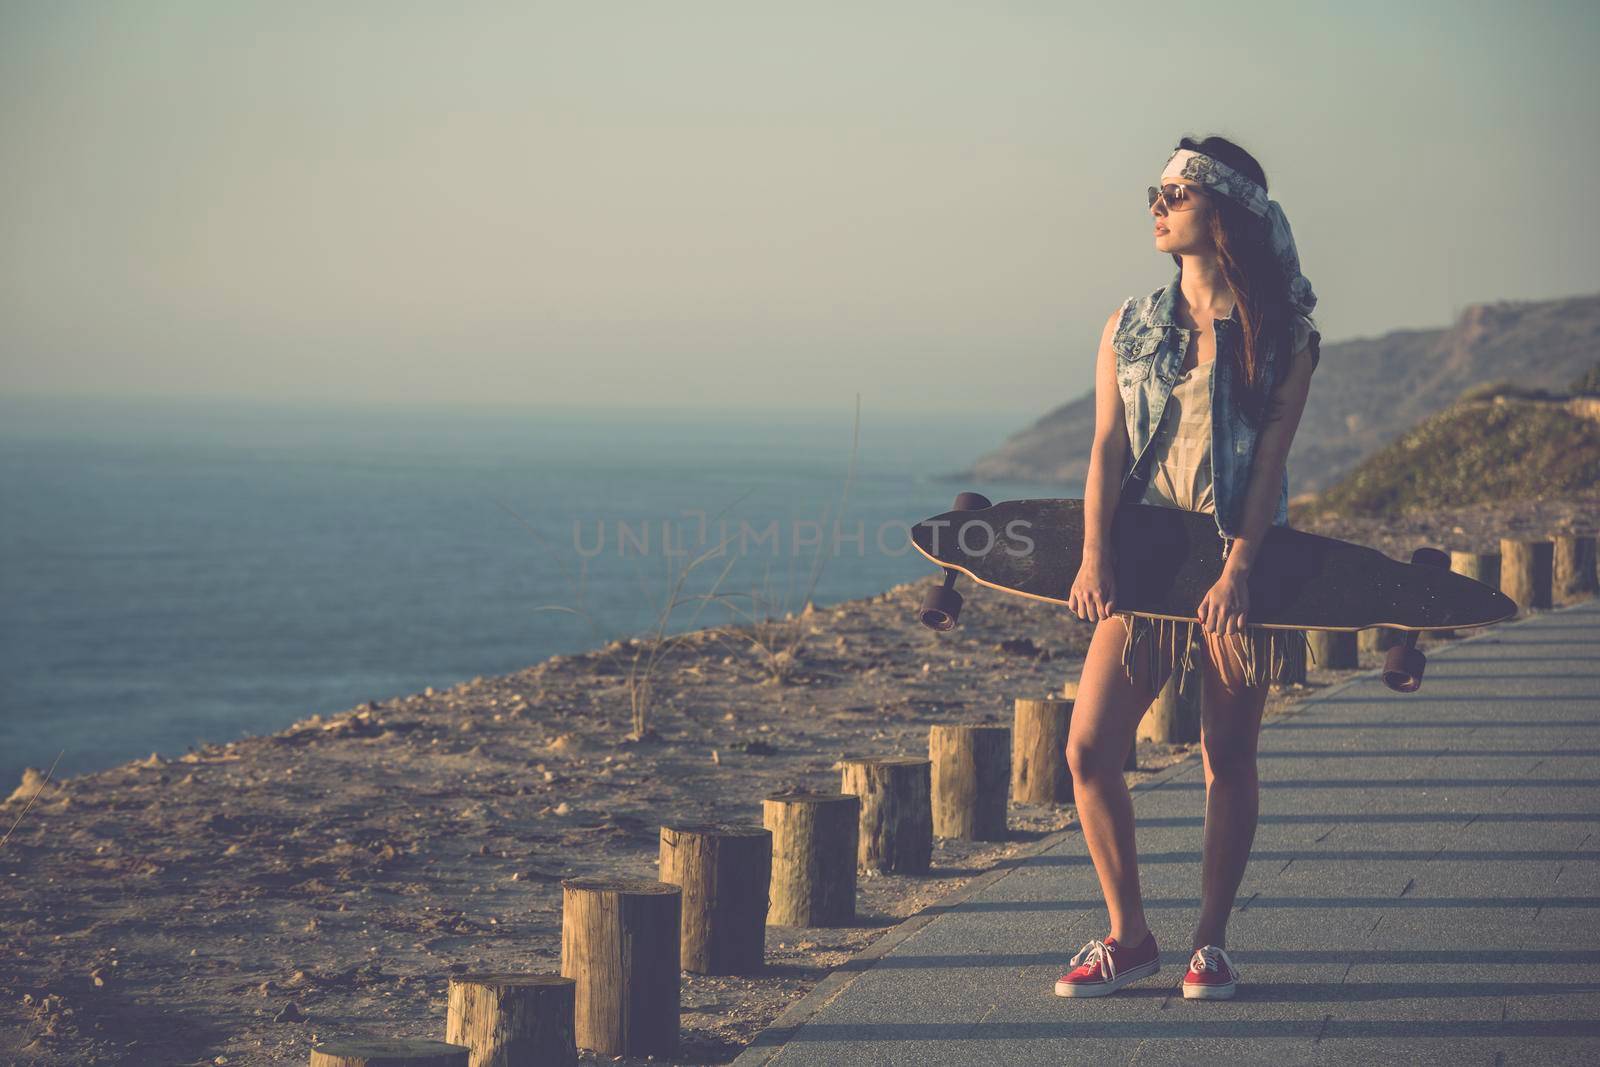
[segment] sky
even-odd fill
[[[1325,342],[1447,325],[1473,302],[1544,299],[1600,292],[1597,206],[1568,191],[1600,170],[1600,4],[1342,1],[1336,4],[808,3],[101,3],[0,1],[0,394],[246,399],[316,404],[651,410],[843,409],[1003,413],[1031,419],[1092,389],[1095,352],[1107,314],[1172,277],[1172,260],[1154,249],[1145,192],[1181,136],[1227,135],[1257,156],[1294,229]]]

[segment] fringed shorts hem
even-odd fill
[[[1115,615],[1122,620],[1127,631],[1121,662],[1129,682],[1133,682],[1133,667],[1141,655],[1146,656],[1152,678],[1164,649],[1171,668],[1177,672],[1179,688],[1187,693],[1195,667],[1193,650],[1205,637],[1198,620],[1181,621],[1146,617],[1118,611]],[[1256,687],[1278,677],[1290,655],[1312,658],[1305,631],[1246,626],[1245,633],[1225,635],[1221,642],[1240,665],[1247,687]]]

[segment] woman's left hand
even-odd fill
[[[1205,631],[1221,634],[1243,633],[1249,606],[1247,576],[1225,568],[1221,576],[1208,592],[1199,605],[1198,617]]]

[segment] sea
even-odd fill
[[[996,499],[1081,495],[1081,486],[941,481],[1024,427],[1032,416],[1001,412],[883,413],[849,404],[836,410],[488,408],[271,402],[236,398],[0,397],[0,797],[11,791],[28,765],[62,779],[156,753],[172,759],[202,744],[273,732],[308,716],[505,673],[621,638],[743,622],[857,598],[938,572],[908,544],[909,525],[949,508],[956,492],[972,488]]]

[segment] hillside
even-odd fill
[[[1377,337],[1326,343],[1289,462],[1291,496],[1322,491],[1408,428],[1450,406],[1465,390],[1489,381],[1511,380],[1528,387],[1560,389],[1590,370],[1600,352],[1600,294],[1549,301],[1496,303],[1470,306],[1448,329],[1399,330]],[[1051,411],[963,471],[950,473],[944,480],[979,486],[985,481],[1017,480],[1059,485],[1076,494],[1086,476],[1094,421],[1093,396],[1090,392]],[[1324,315],[1321,325],[1336,330],[1336,320]]]
[[[1492,502],[1497,504],[1583,495],[1600,486],[1600,397],[1556,394],[1507,386],[1476,388],[1443,411],[1429,417],[1363,461],[1313,500],[1297,501],[1289,520],[1306,522],[1321,514],[1396,518],[1404,513]]]

